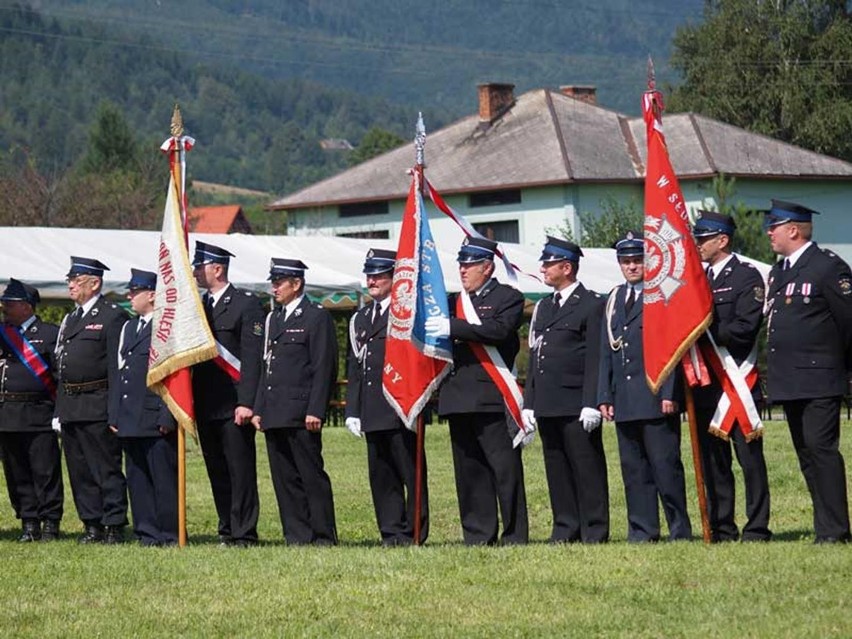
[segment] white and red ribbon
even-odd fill
[[[514,374],[508,368],[499,351],[495,346],[472,342],[466,342],[495,385],[503,398],[508,414],[518,431],[513,438],[513,447],[519,446],[527,433],[521,417],[523,406],[523,396]],[[456,316],[474,325],[482,324],[466,290],[461,292],[457,297]]]
[[[757,358],[757,347],[756,342],[747,358],[738,365],[726,347],[717,345],[711,334],[707,332],[710,344],[702,343],[701,350],[722,386],[723,392],[710,423],[711,431],[727,439],[735,423],[738,424],[747,441],[760,436],[763,430],[762,420],[752,395],[752,390],[758,381]]]
[[[241,361],[232,353],[218,341],[216,341],[216,346],[218,354],[213,360],[215,364],[229,375],[235,382],[239,382],[241,378]]]

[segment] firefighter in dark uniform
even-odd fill
[[[338,349],[335,329],[331,314],[305,297],[305,266],[300,260],[272,258],[269,275],[277,308],[267,316],[264,340],[264,364],[255,404],[254,426],[265,433],[270,469],[285,538],[289,544],[333,545],[338,543],[331,481],[324,468],[321,432],[337,376]]]
[[[264,312],[259,298],[230,284],[228,274],[231,253],[220,247],[196,240],[193,263],[194,275],[199,286],[206,290],[203,300],[208,323],[220,350],[220,358],[193,366],[193,390],[199,438],[218,516],[218,532],[221,545],[250,546],[257,544],[257,523],[259,515],[256,462],[255,431],[251,421],[261,367],[263,322]]]
[[[597,385],[601,330],[604,302],[601,296],[586,289],[577,279],[582,250],[574,243],[548,236],[540,259],[543,279],[555,292],[537,303],[530,326],[531,358],[524,399],[524,420],[536,422],[541,437],[553,519],[551,542],[603,543],[609,538],[609,509],[607,471],[601,428],[601,415],[597,408]]]
[[[607,302],[601,335],[600,370],[598,385],[598,404],[604,418],[615,421],[628,516],[628,542],[654,542],[660,539],[660,528],[658,498],[662,503],[669,530],[669,540],[690,539],[692,531],[686,503],[684,471],[680,454],[680,431],[678,393],[681,385],[677,371],[671,374],[656,396],[651,393],[646,382],[642,339],[644,255],[644,244],[641,234],[629,232],[615,243],[616,253],[626,283],[613,289]]]
[[[509,432],[504,397],[468,344],[473,342],[496,347],[508,370],[512,369],[519,347],[518,331],[523,320],[524,296],[516,289],[500,283],[492,277],[497,243],[483,238],[466,238],[458,254],[460,279],[481,324],[472,323],[458,316],[456,306],[460,293],[449,296],[450,318],[428,318],[425,329],[433,336],[450,336],[453,340],[454,369],[441,386],[438,413],[449,420],[456,484],[464,542],[469,545],[496,544],[498,540],[498,504],[503,526],[501,539],[504,544],[523,544],[528,542],[528,520],[521,449],[513,447],[513,434]]]
[[[40,298],[38,289],[11,278],[0,300],[3,305],[4,324],[0,329],[0,446],[6,451],[3,459],[8,491],[17,516],[22,522],[22,534],[18,541],[54,540],[58,538],[63,509],[63,487],[60,450],[57,436],[51,426],[54,409],[55,386],[54,373],[54,349],[58,332],[57,325],[44,322],[34,313]]]
[[[818,212],[797,204],[774,200],[764,219],[772,250],[784,259],[775,264],[770,272],[767,297],[768,369],[768,391],[771,402],[783,405],[796,453],[813,502],[815,543],[844,543],[851,540],[844,460],[839,450],[841,401],[848,389],[847,375],[852,363],[852,276],[849,265],[832,252],[820,248],[812,240],[812,215]]]
[[[108,425],[115,423],[115,416],[108,413],[108,386],[117,375],[117,351],[121,328],[128,317],[124,311],[101,295],[103,272],[109,268],[96,259],[71,256],[71,268],[67,275],[69,295],[76,305],[75,310],[64,318],[60,328],[56,350],[60,383],[56,403],[56,416],[61,425],[63,446],[73,495],[78,514],[85,527],[80,543],[122,543],[123,529],[127,522],[127,498],[120,443]]]
[[[762,429],[754,431],[746,424],[748,436],[744,434],[740,424],[735,423],[727,436],[717,429],[711,432],[711,422],[723,393],[721,383],[712,368],[707,366],[712,384],[695,388],[694,393],[704,472],[708,510],[713,542],[736,541],[740,535],[735,520],[735,490],[730,439],[743,472],[747,521],[742,531],[742,541],[767,541],[772,537],[769,527],[770,497],[766,465],[763,452]],[[738,367],[748,360],[756,362],[758,336],[763,317],[765,287],[761,275],[751,264],[739,260],[732,252],[731,244],[736,226],[732,217],[711,211],[699,211],[701,216],[692,229],[702,260],[708,264],[708,276],[713,297],[713,322],[708,330],[717,346],[726,348]],[[756,409],[762,401],[759,384],[754,383],[752,397]]]
[[[376,518],[383,546],[410,545],[414,538],[414,520],[416,465],[416,434],[406,428],[383,394],[382,377],[391,289],[396,256],[394,250],[370,249],[365,260],[363,270],[372,302],[353,315],[350,324],[350,350],[348,358],[348,381],[346,397],[346,426],[354,435],[366,437],[370,486]],[[420,544],[428,537],[428,492],[426,486],[426,466],[424,458],[421,503]]]
[[[175,545],[178,540],[177,449],[176,422],[161,398],[148,389],[146,382],[157,276],[152,272],[132,268],[128,297],[137,317],[126,322],[121,333],[118,354],[118,380],[110,388],[110,401],[115,405],[111,413],[117,416],[117,422],[111,426],[118,436],[124,449],[126,474],[135,537],[142,546]]]

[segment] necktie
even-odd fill
[[[209,321],[212,317],[213,306],[214,302],[212,297],[209,293],[205,295],[204,303],[205,309],[205,314]]]
[[[631,286],[628,291],[628,293],[625,305],[625,310],[626,314],[629,314],[633,307],[636,300],[635,289]]]
[[[712,267],[708,266],[706,272],[707,278],[710,283],[713,283],[715,276]]]
[[[138,321],[137,326],[136,334],[138,335],[143,331],[146,324],[146,322],[143,317],[142,319],[141,316]]]
[[[789,258],[785,258],[783,265],[783,271],[787,271],[791,269],[791,264]]]
[[[65,324],[65,330],[66,332],[74,329],[81,318],[83,314],[82,311],[82,307],[77,307],[68,317],[68,319]]]
[[[560,292],[556,292],[553,299],[554,299],[554,306],[558,309],[561,305],[561,301],[562,297]]]
[[[380,314],[379,305],[378,303],[374,303],[372,310],[371,319],[371,325],[375,325]]]

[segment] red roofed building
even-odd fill
[[[239,205],[225,205],[221,206],[196,207],[189,209],[189,226],[191,232],[201,233],[224,234],[235,233],[252,234],[252,228]]]

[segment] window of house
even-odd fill
[[[469,204],[470,208],[502,205],[515,204],[521,203],[521,193],[520,189],[506,189],[500,190],[478,192],[469,194]]]
[[[519,225],[517,220],[510,221],[486,222],[473,224],[474,228],[480,233],[487,238],[499,242],[519,243]]]
[[[370,231],[347,232],[336,234],[339,237],[366,239],[389,239],[389,230],[372,230]]]
[[[389,201],[373,201],[371,202],[359,202],[339,205],[339,217],[350,217],[376,215],[385,214],[389,213]]]

